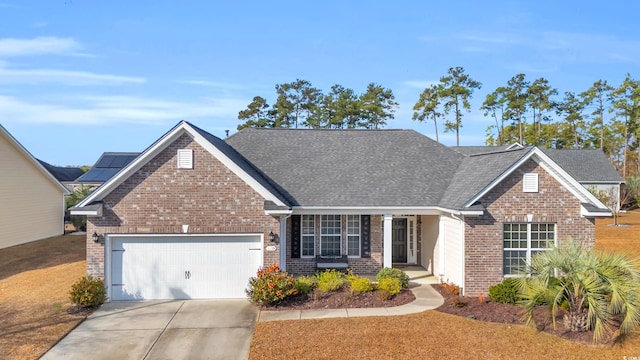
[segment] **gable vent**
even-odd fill
[[[539,177],[537,173],[526,173],[524,174],[523,183],[523,192],[528,193],[536,193],[538,192],[539,184]]]
[[[193,150],[191,149],[179,149],[177,153],[177,157],[178,161],[177,167],[180,169],[193,169]]]

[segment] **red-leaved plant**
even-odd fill
[[[249,287],[246,291],[248,297],[251,302],[258,305],[270,305],[278,302],[291,295],[297,294],[294,277],[282,271],[278,265],[271,265],[259,269],[256,277],[252,277],[249,282]]]

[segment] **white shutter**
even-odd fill
[[[179,169],[193,169],[193,150],[191,149],[179,149],[177,155],[178,160],[178,164],[177,165]]]
[[[530,193],[536,193],[538,192],[539,182],[539,177],[537,173],[525,173],[523,179],[523,192]]]

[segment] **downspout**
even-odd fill
[[[286,220],[292,215],[290,214],[286,215],[281,215],[280,218],[280,267],[282,271],[286,271],[287,266],[286,261],[286,248],[287,244],[286,225]]]

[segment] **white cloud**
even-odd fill
[[[439,80],[409,80],[401,82],[401,84],[408,87],[420,89],[424,89],[437,84],[439,83]]]
[[[0,39],[0,57],[23,56],[53,54],[72,55],[81,49],[81,44],[70,38],[46,37],[38,37],[31,39],[26,39],[8,38]]]
[[[144,83],[147,79],[139,77],[132,77],[107,74],[103,74],[81,71],[60,70],[52,69],[14,69],[3,67],[4,63],[0,62],[0,84],[29,84],[58,83],[77,86],[82,85],[108,85],[128,83]]]
[[[211,87],[225,89],[229,89],[240,90],[244,89],[244,86],[237,84],[224,82],[220,82],[204,80],[185,80],[180,82],[182,83],[192,85]]]
[[[219,119],[235,121],[238,110],[244,107],[247,99],[220,98],[203,98],[196,101],[185,102],[130,96],[68,96],[67,102],[62,99],[52,100],[40,99],[36,101],[26,100],[8,96],[0,96],[0,118],[7,119],[3,122],[43,124],[107,125],[120,124],[143,124],[164,125],[174,123],[182,119],[186,120]]]
[[[459,33],[454,35],[449,39],[441,39],[455,44],[460,51],[470,53],[488,52],[497,53],[513,52],[515,48],[521,48],[517,51],[523,51],[522,47],[533,58],[541,59],[543,61],[551,61],[555,64],[562,63],[628,63],[637,61],[640,56],[640,41],[623,39],[615,36],[595,33],[578,33],[554,31],[544,31],[526,35],[500,32],[486,32],[478,31],[470,33]],[[544,66],[548,68],[553,66]]]

